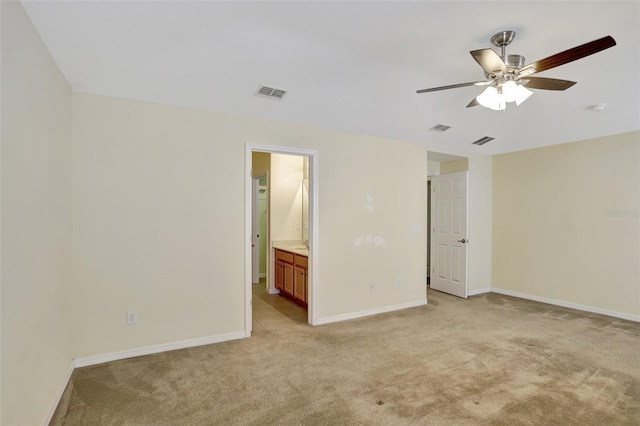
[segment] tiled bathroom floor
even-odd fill
[[[262,332],[275,330],[307,323],[307,310],[291,301],[277,294],[271,295],[266,292],[264,279],[261,279],[259,283],[252,285],[253,293],[253,326],[252,335]]]

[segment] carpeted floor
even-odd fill
[[[307,312],[258,290],[254,299],[254,336],[246,339],[118,361],[75,370],[51,424],[57,425],[640,425],[640,324],[490,293],[465,300],[430,290],[428,306],[312,328],[303,322]]]

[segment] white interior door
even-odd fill
[[[430,282],[431,288],[467,299],[467,171],[431,177],[431,267]]]
[[[259,260],[260,256],[259,247],[259,211],[258,213],[259,205],[259,179],[253,179],[252,210],[251,208],[252,216],[252,234],[251,238],[252,248],[252,283],[255,284],[259,282]]]

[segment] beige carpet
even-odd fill
[[[429,305],[352,321],[314,327],[299,322],[305,313],[278,297],[260,292],[254,300],[255,334],[252,338],[108,363],[76,370],[62,399],[52,425],[571,425],[640,425],[640,324],[493,294],[481,295],[464,300],[429,290]]]

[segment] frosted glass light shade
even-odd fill
[[[525,88],[524,86],[513,81],[506,81],[502,86],[502,91],[506,102],[516,102],[517,105],[519,105],[527,99],[533,92]]]
[[[489,85],[476,99],[479,104],[485,107],[489,108],[493,110],[504,110],[506,107],[506,103],[503,95],[498,92],[497,88]]]
[[[519,105],[523,102],[530,96],[531,96],[533,92],[527,89],[522,85],[517,83],[515,91],[517,91],[516,92],[514,96],[516,104]]]
[[[475,99],[483,106],[495,110],[505,110],[507,102],[515,102],[518,106],[523,102],[533,93],[522,85],[511,80],[504,83],[499,89],[493,86],[488,87]]]
[[[502,91],[504,98],[505,102],[513,102],[516,100],[517,84],[513,81],[512,80],[505,82],[502,86]]]

